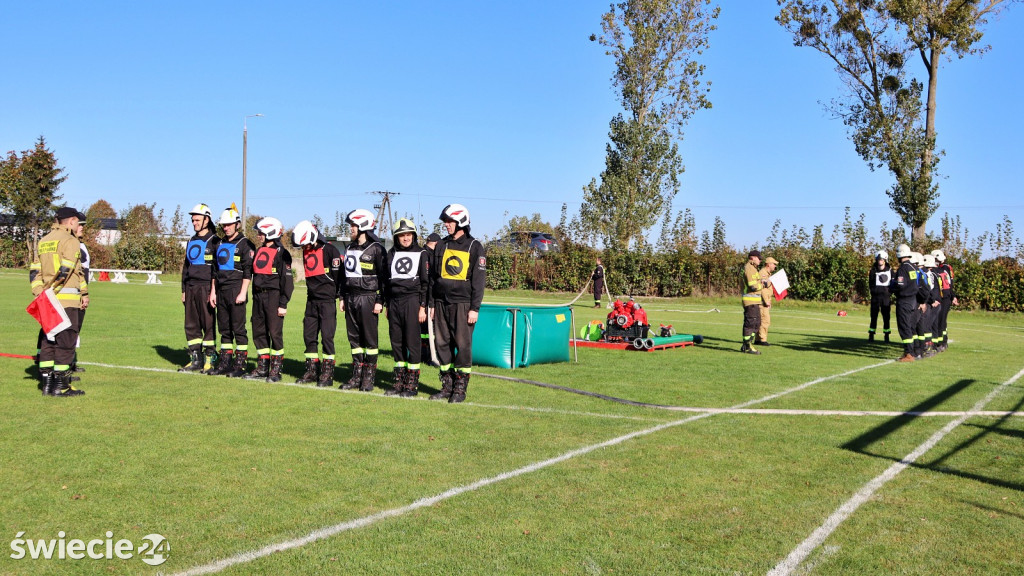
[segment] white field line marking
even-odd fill
[[[471,483],[453,488],[439,494],[418,500],[406,506],[383,511],[372,515],[315,530],[301,537],[280,542],[176,573],[175,576],[193,576],[217,572],[229,567],[248,562],[279,552],[296,548],[347,531],[368,526],[385,519],[396,517],[481,488],[539,470],[603,448],[609,447],[670,428],[713,416],[713,413],[701,413],[684,419],[669,422],[614,438],[606,441],[567,452],[561,455]],[[819,378],[784,391],[739,404],[731,408],[737,409],[774,399],[801,390],[818,383],[889,364],[890,361],[854,369],[837,375]]]
[[[1013,417],[1024,417],[1024,411],[931,411],[927,412],[818,409],[774,409],[720,408],[677,406],[666,406],[658,408],[670,411],[701,413],[712,415],[719,414],[838,416],[848,416],[859,417],[864,416],[887,417],[911,416],[918,417],[992,417],[996,418]],[[466,402],[463,405],[491,409],[496,409],[612,419],[621,419],[660,423],[663,419],[635,416],[595,413],[513,405],[494,405]],[[281,382],[270,384],[293,387],[319,392],[330,392],[352,394],[359,396],[366,396],[363,392],[342,390],[337,388],[321,388],[303,384]],[[177,374],[176,370],[130,366],[122,366],[91,362],[80,362],[82,365]],[[887,361],[882,363],[813,381],[802,386],[806,387],[830,379],[845,376],[859,371],[885,365],[893,361]],[[394,397],[384,397],[396,401],[427,401],[423,398],[410,399]],[[186,372],[179,374],[193,376],[206,376],[198,373]]]
[[[969,415],[963,415],[951,421],[900,461],[893,464],[881,474],[870,481],[834,512],[781,562],[768,572],[768,576],[788,576],[819,546],[848,518],[879,489],[941,441],[949,433],[968,419]],[[976,403],[971,411],[979,411],[999,393],[1024,375],[1024,368],[1007,381],[994,388],[983,398]]]
[[[471,402],[464,402],[464,405],[490,409],[500,409],[514,411],[527,411],[559,414],[563,415],[589,417],[608,419],[621,419],[645,422],[663,422],[664,419],[636,416],[597,413],[530,407],[513,405],[508,406],[481,404]],[[80,365],[139,371],[144,371],[207,377],[207,375],[193,372],[184,372],[180,373],[172,369],[115,365],[92,362],[79,362]],[[332,387],[319,387],[288,382],[268,383],[264,381],[256,381],[255,384],[269,384],[293,387],[318,392],[331,392],[356,395],[364,398],[366,393],[353,390],[343,390]],[[404,398],[375,395],[373,396],[395,401],[428,401],[424,398]]]

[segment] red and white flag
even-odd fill
[[[29,314],[39,322],[46,336],[50,341],[57,334],[71,326],[71,322],[66,313],[64,308],[58,301],[52,288],[47,288],[32,301],[26,309]]]
[[[779,269],[776,273],[772,274],[769,278],[771,282],[776,300],[780,301],[786,297],[788,290],[790,286],[787,275],[784,269]]]

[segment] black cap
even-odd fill
[[[755,256],[761,259],[761,255],[760,251],[756,250],[752,250],[748,253],[748,257],[752,257]]]
[[[87,219],[86,215],[83,213],[79,211],[77,214],[80,223],[85,223]]]
[[[428,236],[426,240],[428,242],[437,242],[441,240],[441,239],[440,235],[435,232],[428,235]]]
[[[56,219],[59,221],[74,217],[78,217],[80,213],[74,208],[65,206],[58,209],[56,213]]]

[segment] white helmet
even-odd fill
[[[887,252],[883,250],[880,250],[876,255],[876,259],[880,259],[883,260],[888,261],[889,259]]]
[[[276,239],[281,237],[283,227],[281,223],[278,219],[271,217],[265,217],[258,221],[255,227],[258,232],[262,234],[268,239]]]
[[[911,263],[918,266],[922,265],[923,261],[923,255],[919,252],[910,252],[910,259]]]
[[[369,210],[363,209],[357,209],[350,212],[346,217],[346,223],[356,226],[358,230],[364,232],[373,230],[375,223],[374,215]]]
[[[439,217],[441,221],[454,221],[459,227],[464,228],[470,226],[470,215],[467,209],[462,204],[448,204],[442,211]]]
[[[237,210],[230,208],[223,210],[219,220],[219,224],[224,225],[224,224],[241,223],[241,217]]]
[[[897,247],[896,254],[897,258],[901,259],[906,257],[910,257],[912,253],[910,247],[906,244],[901,244]]]
[[[292,232],[292,243],[297,246],[312,245],[317,242],[319,235],[318,231],[314,225],[308,220],[303,220],[296,225]]]
[[[946,258],[943,251],[941,249],[937,249],[930,252],[937,262],[941,263],[945,262]]]
[[[201,203],[196,205],[195,205],[189,213],[191,215],[202,215],[207,217],[212,220],[212,212],[208,205]]]
[[[927,254],[922,256],[922,263],[924,267],[930,268],[934,268],[936,265],[935,257],[931,254]]]

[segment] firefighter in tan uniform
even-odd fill
[[[764,287],[757,267],[761,261],[761,253],[756,250],[751,250],[748,255],[748,262],[744,265],[743,276],[743,292],[742,301],[744,313],[743,332],[743,342],[740,351],[744,353],[760,354],[759,350],[753,349],[753,342],[759,328],[760,320],[760,314],[761,292]]]
[[[53,336],[53,340],[43,339],[39,354],[39,365],[44,395],[63,397],[80,396],[85,392],[71,387],[71,370],[80,323],[80,310],[88,307],[88,284],[83,272],[80,257],[80,242],[75,234],[78,222],[79,213],[75,208],[64,207],[57,210],[57,222],[52,226],[51,231],[40,240],[37,259],[30,264],[30,282],[33,295],[38,296],[48,286],[52,288],[58,301],[64,309],[72,325]]]
[[[769,257],[765,259],[765,266],[761,269],[759,273],[763,286],[761,293],[761,301],[759,306],[760,318],[760,325],[757,333],[756,344],[766,346],[770,345],[767,338],[767,334],[771,323],[771,309],[774,299],[774,290],[770,281],[770,277],[774,272],[778,263],[774,258]]]

